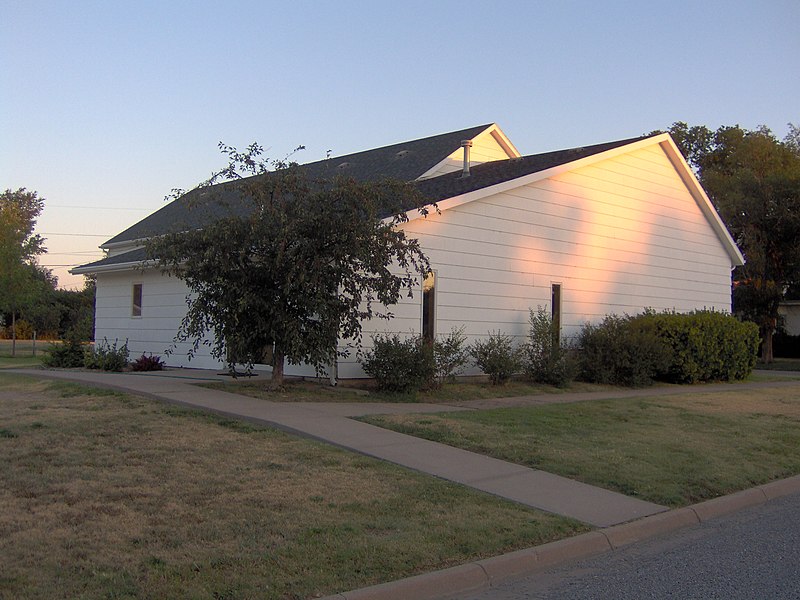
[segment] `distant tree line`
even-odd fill
[[[28,338],[35,332],[39,338],[60,338],[72,336],[87,340],[93,337],[95,284],[93,280],[87,278],[84,288],[79,291],[57,289],[57,279],[49,269],[38,264],[38,257],[46,252],[43,238],[34,232],[36,222],[44,207],[44,199],[39,197],[37,192],[20,188],[16,190],[7,189],[0,194],[0,336],[14,340]]]
[[[758,324],[762,340],[761,347],[762,361],[771,362],[773,358],[773,335],[779,324],[778,306],[783,299],[800,299],[800,128],[790,123],[788,135],[781,141],[765,126],[750,130],[735,126],[723,126],[714,131],[703,125],[690,126],[683,122],[676,122],[669,128],[669,132],[699,179],[746,259],[746,264],[733,272],[733,309],[736,315]]]

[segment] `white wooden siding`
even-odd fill
[[[121,345],[126,339],[132,360],[144,353],[160,355],[167,365],[197,368],[219,368],[219,362],[211,356],[208,347],[202,345],[193,359],[189,361],[187,355],[191,345],[187,343],[178,344],[171,355],[166,355],[166,351],[173,346],[173,340],[186,310],[185,298],[188,290],[185,284],[180,280],[162,275],[156,271],[144,272],[130,271],[117,273],[101,273],[97,275],[96,317],[95,332],[96,343],[101,343],[105,337],[111,344],[116,340]],[[142,317],[131,317],[132,287],[133,282],[142,283]]]
[[[525,341],[529,309],[540,305],[549,309],[552,282],[562,284],[562,322],[565,336],[575,335],[584,322],[601,320],[606,314],[637,314],[644,309],[688,311],[695,309],[730,310],[730,259],[722,244],[662,150],[656,145],[466,204],[406,224],[405,231],[419,239],[437,273],[436,334],[445,336],[452,327],[463,326],[470,340],[501,330]],[[366,324],[365,330],[420,331],[420,296],[402,307],[402,319],[387,325]],[[344,360],[339,367],[341,376],[359,375],[358,364]]]
[[[730,311],[730,256],[660,146],[654,145],[455,207],[403,225],[408,234],[419,239],[436,272],[436,333],[441,336],[462,325],[470,341],[499,329],[524,341],[528,327],[528,310],[540,305],[549,309],[551,284],[560,283],[562,290],[562,322],[565,336],[574,335],[585,322],[599,320],[609,313],[638,313],[645,309],[687,311],[700,308]],[[180,282],[152,273],[98,275],[97,336],[129,340],[132,356],[144,351],[161,354],[171,343],[185,309],[186,287]],[[412,298],[404,298],[390,310],[396,315],[389,321],[377,319],[364,324],[363,346],[368,350],[375,331],[411,335],[421,332],[421,291]],[[188,363],[185,345],[168,359],[169,364],[216,368],[220,365],[206,353]],[[473,159],[505,158],[505,150],[489,135],[485,146],[473,147]],[[143,283],[143,317],[130,318],[131,278]],[[364,376],[354,353],[338,362],[339,377]],[[313,368],[286,365],[287,374],[313,375]]]

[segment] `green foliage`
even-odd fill
[[[515,346],[513,338],[498,331],[490,334],[486,340],[477,340],[472,344],[470,351],[477,365],[490,379],[493,385],[503,385],[514,375],[520,372],[522,365],[522,359],[520,349]]]
[[[670,363],[661,376],[668,381],[679,383],[691,383],[707,381],[727,381],[744,379],[750,374],[756,362],[759,339],[758,327],[750,322],[742,322],[730,315],[718,312],[704,310],[686,314],[672,313],[647,313],[635,318],[634,322],[642,329],[653,333],[670,348]]]
[[[461,374],[469,362],[470,358],[469,350],[466,344],[466,339],[463,326],[459,328],[453,328],[449,334],[442,339],[436,339],[433,344],[433,354],[435,365],[434,383],[439,386],[446,382],[452,382],[457,375]]]
[[[579,335],[580,359],[580,377],[588,382],[636,387],[651,385],[657,376],[668,368],[670,357],[669,349],[659,338],[653,330],[634,317],[610,315],[597,325],[588,323],[583,326]]]
[[[47,284],[54,288],[54,279],[50,271],[38,265],[35,259],[45,251],[43,238],[38,234],[34,234],[35,225],[44,205],[44,200],[38,197],[36,192],[27,192],[24,187],[14,191],[8,189],[0,194],[0,311],[12,327],[21,312],[36,303]]]
[[[435,371],[435,365],[432,347],[419,336],[402,339],[396,334],[378,334],[372,338],[373,349],[365,353],[361,362],[365,372],[375,379],[380,390],[399,393],[415,392],[431,381]]]
[[[97,345],[94,350],[87,349],[84,359],[84,367],[88,369],[97,369],[118,372],[124,370],[128,364],[129,352],[127,345],[127,339],[122,346],[118,347],[118,339],[111,345],[105,337],[102,342]]]
[[[419,284],[417,276],[430,268],[417,240],[408,238],[398,225],[408,220],[406,212],[415,209],[426,215],[423,201],[413,185],[394,181],[362,183],[341,176],[331,180],[312,180],[301,166],[279,162],[269,163],[261,159],[262,148],[254,143],[243,153],[222,145],[230,164],[183,199],[200,221],[205,210],[214,214],[201,228],[195,227],[149,240],[148,255],[157,261],[164,271],[184,279],[191,292],[187,297],[188,309],[175,341],[193,341],[192,356],[202,342],[211,345],[211,354],[233,366],[237,363],[250,367],[261,360],[265,347],[274,345],[273,381],[279,382],[285,359],[294,364],[305,362],[323,370],[334,358],[340,336],[360,347],[362,322],[373,317],[391,317],[386,307],[395,304],[403,294],[410,295]],[[206,341],[208,332],[213,332],[214,340]]]
[[[157,355],[149,355],[142,354],[141,356],[131,363],[131,371],[159,371],[163,370],[164,364],[160,357]]]
[[[47,354],[42,358],[42,362],[46,367],[65,368],[76,368],[84,366],[84,346],[77,336],[72,336],[58,344],[51,345]]]
[[[34,331],[33,325],[25,319],[18,319],[13,326],[9,326],[4,329],[0,328],[0,338],[8,339],[12,339],[12,337],[18,340],[28,340],[32,339]],[[15,330],[11,331],[13,327]]]
[[[571,349],[565,346],[561,339],[557,324],[553,322],[551,314],[539,305],[536,311],[530,308],[529,321],[530,326],[528,343],[523,347],[525,375],[533,381],[565,388],[575,378],[577,366]]]
[[[763,358],[768,363],[771,359],[771,341],[778,317],[774,291],[781,297],[786,289],[799,288],[800,280],[800,153],[798,149],[798,130],[793,125],[785,141],[780,142],[766,126],[750,131],[737,126],[720,128],[714,131],[702,126],[689,127],[684,123],[676,123],[669,129],[674,139],[698,174],[699,179],[746,259],[746,263],[735,270],[734,278],[742,288],[735,302],[736,314],[760,325],[763,342]]]

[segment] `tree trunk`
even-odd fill
[[[285,356],[283,351],[276,343],[273,354],[273,358],[272,377],[271,381],[272,387],[280,387],[283,385],[284,377],[284,368]]]
[[[15,312],[12,307],[12,347],[11,354],[12,358],[15,357],[16,339],[16,325]]]
[[[762,341],[762,354],[761,359],[762,363],[767,364],[772,363],[774,359],[773,350],[773,330],[770,328],[765,331]]]

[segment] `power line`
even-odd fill
[[[87,206],[69,205],[47,204],[46,203],[45,208],[63,208],[78,209],[101,210],[114,210],[147,212],[155,209],[145,208],[114,207],[100,206]]]
[[[70,256],[103,256],[102,251],[96,251],[74,252],[55,252],[47,251],[46,254],[51,256],[55,255]]]
[[[112,234],[92,234],[72,233],[50,232],[36,232],[40,235],[63,236],[86,237],[112,237]]]

